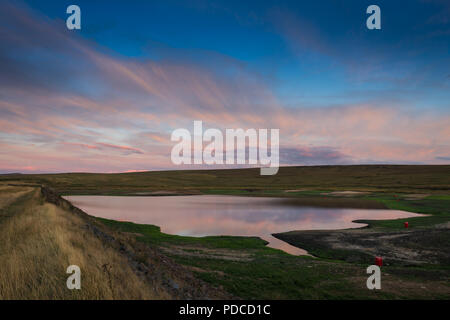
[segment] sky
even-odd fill
[[[0,1],[0,173],[85,172],[128,172],[150,170],[180,169],[171,162],[171,133],[179,127],[193,131],[193,121],[202,120],[204,128],[280,129],[280,161],[281,165],[385,164],[450,164],[450,2],[445,0],[375,1],[354,0],[302,1],[96,1],[66,0],[54,1]],[[366,28],[367,6],[377,4],[381,10],[381,31]],[[68,30],[66,8],[73,3],[81,8],[81,30]],[[212,168],[205,165],[182,168]]]

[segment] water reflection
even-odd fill
[[[335,229],[358,227],[362,225],[350,221],[358,219],[390,219],[416,216],[412,213],[395,210],[363,209],[340,209],[301,207],[278,198],[266,198],[205,195],[207,196],[174,196],[140,197],[88,196],[71,196],[65,197],[75,205],[91,215],[108,219],[132,221],[136,223],[157,225],[161,227],[162,232],[173,234],[189,236],[223,235],[246,236],[257,236],[269,242],[268,246],[286,251],[291,254],[297,255],[306,254],[304,250],[292,246],[270,235],[274,233],[296,230]]]

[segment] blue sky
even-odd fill
[[[441,84],[449,84],[449,4],[444,1],[408,1],[407,5],[401,1],[378,1],[382,14],[382,30],[368,30],[364,24],[368,16],[364,11],[373,1],[355,1],[141,1],[76,1],[82,9],[83,25],[80,35],[110,50],[114,54],[137,58],[154,58],[191,59],[199,63],[208,62],[205,56],[209,53],[230,57],[240,62],[253,72],[257,73],[274,88],[278,96],[292,106],[299,102],[315,105],[336,103],[355,100],[376,99],[387,92],[392,99],[401,99],[418,107],[428,108],[431,101],[435,108],[447,108],[448,94],[442,94]],[[29,5],[53,19],[65,19],[65,8],[74,1],[29,1]],[[424,87],[428,87],[411,97],[407,96]],[[410,77],[414,77],[414,81],[408,81]]]

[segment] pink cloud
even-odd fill
[[[130,147],[129,146],[117,145],[106,143],[98,143],[98,145],[109,148],[117,149],[122,150],[128,151],[132,153],[142,154],[144,153],[143,151],[136,148]]]
[[[73,146],[77,146],[89,149],[99,149],[99,147],[94,145],[85,144],[81,143],[76,143],[64,142],[64,144]]]

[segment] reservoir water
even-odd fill
[[[339,209],[308,207],[304,207],[293,204],[285,199],[276,198],[209,195],[194,196],[65,196],[66,199],[90,215],[102,218],[160,226],[163,233],[190,236],[224,235],[241,236],[257,236],[267,241],[269,247],[280,249],[291,254],[298,255],[307,254],[304,250],[297,248],[275,238],[270,234],[295,230],[320,230],[360,227],[363,225],[351,222],[358,219],[391,219],[411,217],[420,215],[403,211],[379,209]]]

